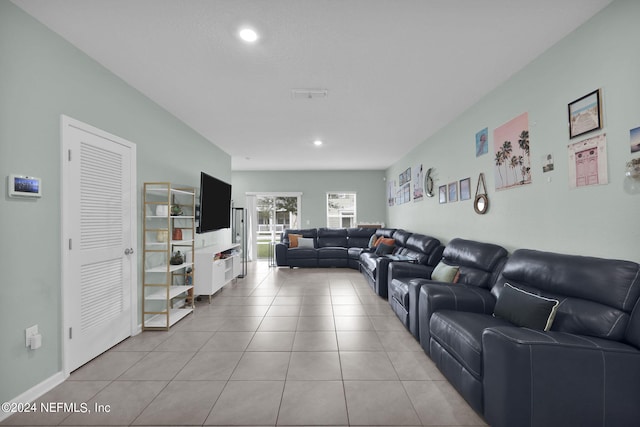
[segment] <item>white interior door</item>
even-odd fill
[[[137,329],[137,254],[133,254],[136,243],[135,145],[88,125],[62,116],[63,164],[63,325],[65,374],[69,373],[134,333]]]

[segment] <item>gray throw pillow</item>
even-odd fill
[[[314,239],[312,238],[298,238],[298,247],[303,247],[314,248]]]
[[[435,281],[446,282],[451,283],[455,283],[459,272],[459,266],[451,266],[440,261],[433,271],[431,275],[431,279]]]

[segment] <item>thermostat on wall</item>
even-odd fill
[[[8,180],[8,193],[9,197],[41,197],[41,182],[40,178],[34,177],[11,174]]]

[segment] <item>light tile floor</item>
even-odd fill
[[[227,286],[211,300],[198,303],[195,313],[180,322],[167,332],[145,332],[126,340],[76,371],[62,384],[42,397],[39,401],[86,404],[92,413],[15,414],[1,425],[97,425],[152,426],[253,425],[257,426],[294,425],[479,426],[486,425],[449,384],[392,312],[387,302],[376,296],[360,273],[350,269],[304,269],[270,268],[264,262],[251,263],[247,277]],[[96,404],[111,410],[100,413],[94,410]]]

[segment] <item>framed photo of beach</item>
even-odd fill
[[[602,128],[601,90],[598,89],[568,104],[568,114],[570,139]]]

